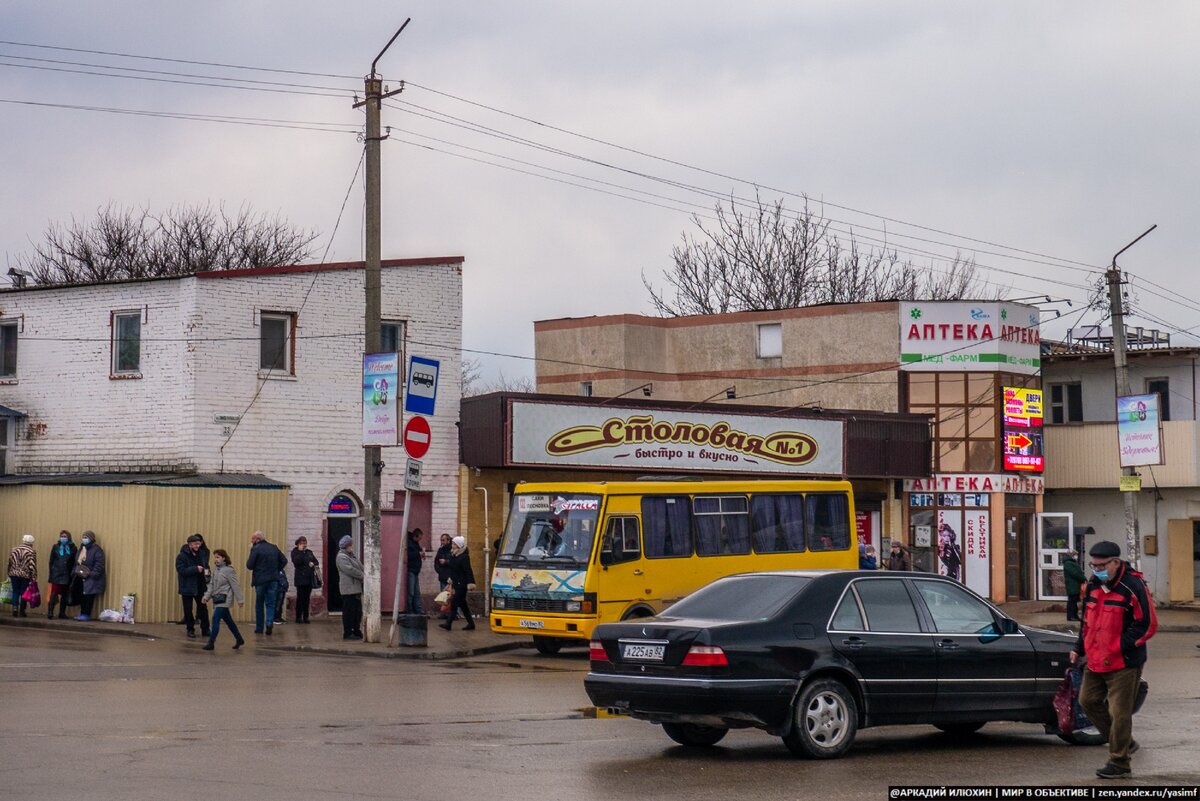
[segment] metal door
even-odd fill
[[[1062,568],[1062,560],[1070,551],[1071,536],[1073,529],[1073,513],[1038,513],[1037,519],[1038,565],[1037,600],[1066,600],[1065,583]]]

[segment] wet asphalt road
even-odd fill
[[[7,799],[300,799],[404,799],[440,801],[463,799],[700,799],[885,798],[888,785],[1091,785],[1106,750],[1069,746],[1029,725],[990,724],[976,737],[955,740],[929,727],[890,727],[860,732],[855,748],[842,760],[810,763],[793,758],[779,740],[756,731],[733,732],[717,748],[699,752],[676,747],[656,726],[626,719],[584,719],[586,656],[578,650],[549,658],[521,651],[440,664],[280,653],[231,652],[228,639],[212,654],[195,643],[0,627],[0,787]],[[1143,746],[1134,763],[1137,784],[1196,784],[1200,775],[1200,635],[1161,634],[1151,643],[1150,697],[1134,725]]]

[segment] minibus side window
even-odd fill
[[[759,553],[804,552],[805,548],[805,501],[803,495],[762,494],[753,496],[751,503],[751,527],[754,550]]]
[[[641,555],[639,528],[639,523],[637,517],[613,517],[609,519],[608,524],[602,544],[601,557],[601,565],[608,565],[621,563],[638,559]]]
[[[702,496],[694,498],[693,505],[697,554],[703,556],[749,554],[750,550],[749,520],[747,499],[743,496]]]
[[[642,499],[643,543],[644,554],[647,558],[686,557],[692,554],[692,535],[691,504],[689,496],[650,496]]]
[[[813,551],[828,551],[845,550],[850,547],[849,501],[846,495],[830,493],[811,493],[806,496],[806,518],[808,533],[808,548]]]

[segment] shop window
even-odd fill
[[[936,403],[936,373],[908,373],[908,400],[911,407],[917,405],[931,405]]]
[[[966,403],[965,389],[966,385],[966,374],[938,374],[938,403],[944,405],[961,405]]]
[[[1166,421],[1170,420],[1170,399],[1169,380],[1166,378],[1156,378],[1152,379],[1147,379],[1145,385],[1147,394],[1159,393],[1160,398],[1160,421]]]
[[[965,472],[966,466],[966,452],[965,443],[960,440],[938,442],[938,472],[951,473]]]
[[[1055,383],[1050,385],[1050,400],[1049,404],[1050,412],[1050,424],[1056,424],[1083,422],[1082,401],[1082,388],[1080,383]]]
[[[757,354],[759,358],[772,358],[781,357],[783,348],[781,323],[776,323],[757,325]]]

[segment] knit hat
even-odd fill
[[[23,543],[32,545],[35,541],[34,535],[30,534],[25,534],[22,539]]]
[[[1121,553],[1119,545],[1110,541],[1101,541],[1094,544],[1089,551],[1091,557],[1108,559],[1119,558]]]
[[[464,537],[460,535],[452,538],[452,543],[455,548],[461,549],[466,547],[466,541]]]
[[[352,537],[349,535],[345,535],[339,540],[338,547],[343,550],[346,549],[352,545],[353,541]]]
[[[187,538],[186,542],[188,543],[199,542],[203,542],[203,538],[197,534],[193,534]]]

